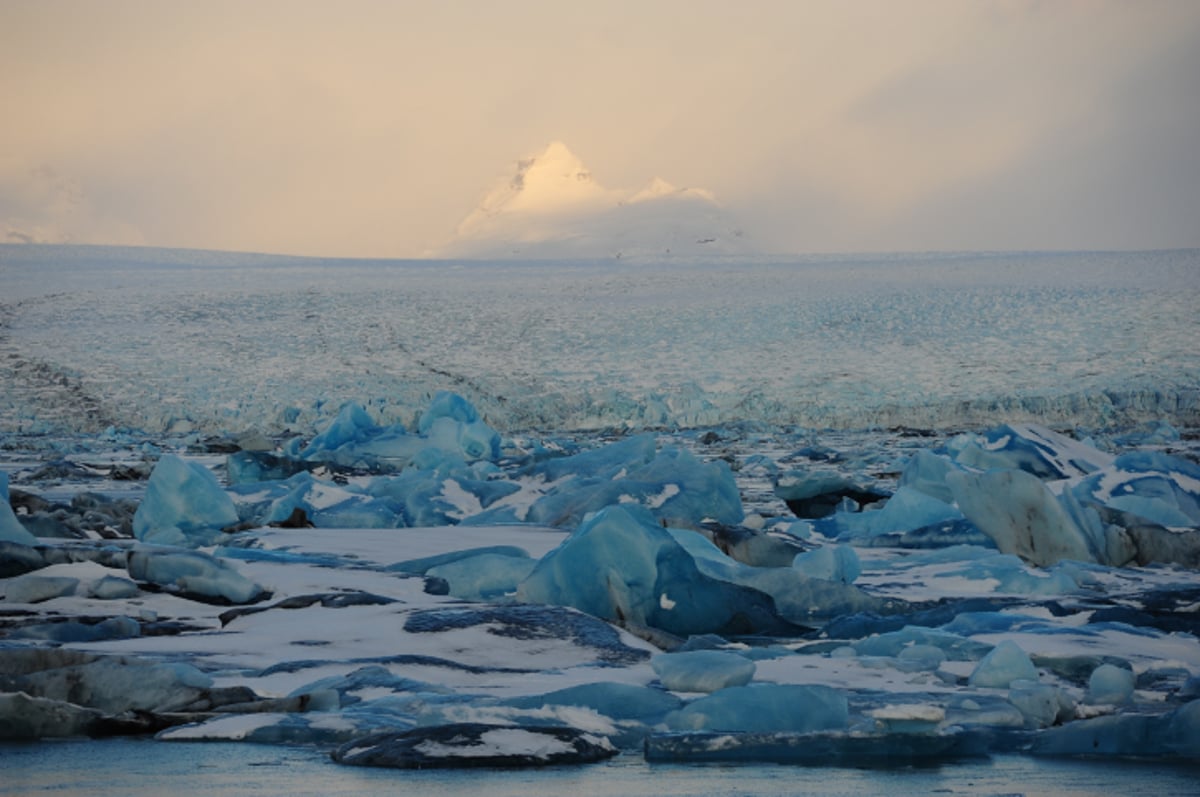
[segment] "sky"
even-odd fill
[[[634,189],[655,177],[712,192],[762,250],[778,252],[1178,248],[1200,246],[1200,3],[1193,0],[741,0],[518,0],[469,2],[260,0],[253,2],[0,0],[0,240],[166,246],[348,257],[418,257],[443,243],[518,160],[562,140],[605,187]]]

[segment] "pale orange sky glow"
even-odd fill
[[[563,140],[604,186],[633,189],[658,175],[676,186],[710,189],[763,249],[789,252],[935,249],[1164,248],[1200,246],[1200,4],[1186,0],[1043,2],[623,2],[204,2],[50,2],[0,2],[0,240],[139,244],[345,256],[412,257],[447,238],[516,159]]]

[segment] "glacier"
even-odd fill
[[[394,766],[526,766],[634,755],[653,762],[753,761],[896,766],[994,756],[1151,759],[1161,766],[1196,763],[1200,666],[1200,458],[1194,322],[1200,255],[1191,252],[835,256],[784,261],[373,262],[75,247],[0,247],[0,369],[5,379],[0,417],[0,738],[147,735],[166,743],[204,740],[301,747],[345,762]],[[72,280],[70,290],[51,291],[32,274]]]

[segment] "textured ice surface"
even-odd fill
[[[1193,318],[1200,303],[1200,252],[818,256],[781,260],[655,263],[467,263],[311,260],[175,250],[2,246],[0,250],[1,381],[11,386],[0,400],[0,420],[10,429],[134,427],[152,431],[315,430],[349,401],[361,402],[375,423],[410,423],[436,391],[450,388],[471,401],[495,428],[600,428],[610,426],[704,425],[750,420],[821,427],[952,426],[1026,419],[1094,425],[1147,419],[1195,422],[1200,366]]]

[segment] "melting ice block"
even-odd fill
[[[1038,677],[1037,671],[1029,657],[1020,647],[1010,640],[1003,640],[979,662],[969,679],[970,685],[978,687],[1009,688],[1014,681],[1020,680],[1036,682]]]
[[[12,603],[36,603],[67,595],[73,594],[79,582],[77,578],[46,576],[30,573],[8,580],[5,589],[5,601]]]
[[[994,540],[1001,552],[1016,555],[1033,564],[1044,566],[1066,559],[1088,562],[1097,560],[1088,539],[1041,480],[1021,470],[1010,469],[989,471],[980,474],[957,471],[947,474],[947,482],[963,514],[982,531]]]
[[[659,520],[680,525],[695,526],[708,519],[725,524],[737,524],[745,517],[739,492],[731,472],[723,461],[703,462],[683,449],[669,447],[655,453],[653,435],[641,435],[597,450],[543,463],[534,471],[557,482],[529,510],[526,520],[546,525],[577,526],[585,515],[613,504],[637,504],[647,509]]]
[[[480,418],[475,408],[465,399],[453,393],[439,392],[419,420],[416,434],[411,434],[401,425],[377,426],[361,406],[351,402],[343,406],[334,421],[317,435],[298,454],[306,460],[332,462],[345,466],[365,466],[387,470],[399,470],[431,449],[458,456],[468,461],[493,461],[499,457],[500,435]]]
[[[606,508],[589,517],[568,539],[541,559],[516,593],[521,601],[570,606],[606,620],[652,627],[677,634],[777,632],[792,628],[776,613],[773,600],[762,592],[703,574],[692,555],[642,507],[617,505]],[[692,532],[681,532],[706,543],[703,538]]]
[[[728,687],[745,685],[752,680],[756,670],[754,662],[734,652],[715,650],[703,650],[661,654],[652,658],[651,665],[666,689],[681,692],[714,692]]]
[[[698,699],[667,716],[666,722],[669,729],[682,731],[781,732],[802,733],[845,729],[849,719],[848,700],[840,691],[823,686],[759,684],[727,688]]]
[[[1131,696],[1134,690],[1135,680],[1134,674],[1130,670],[1110,664],[1102,664],[1094,670],[1088,681],[1087,702],[1094,704],[1102,704],[1119,705],[1127,701]]]
[[[170,588],[190,597],[240,604],[252,602],[263,597],[266,592],[262,586],[243,576],[228,562],[198,551],[148,547],[135,548],[127,556],[127,568],[132,578]]]
[[[4,483],[3,499],[0,503],[0,541],[8,542],[31,546],[35,545],[39,542],[36,537],[23,527],[13,511],[7,496],[7,483]]]
[[[211,472],[201,464],[186,461],[175,455],[168,454],[161,457],[151,474],[145,494],[133,517],[133,533],[139,540],[164,544],[187,545],[209,544],[217,537],[221,529],[239,523],[236,506]]]
[[[809,577],[845,584],[852,584],[861,573],[861,566],[858,556],[851,547],[844,545],[826,545],[796,555],[793,561],[793,567]]]
[[[448,583],[450,596],[465,600],[488,600],[501,597],[516,590],[517,586],[528,576],[535,566],[535,562],[527,556],[521,557],[497,553],[481,553],[431,567],[425,573],[430,577],[443,579]]]
[[[1010,424],[993,428],[979,435],[963,434],[947,443],[955,461],[962,465],[980,470],[999,469],[1017,469],[1043,480],[1054,480],[1084,475],[1108,466],[1112,461],[1112,456],[1037,424]]]

